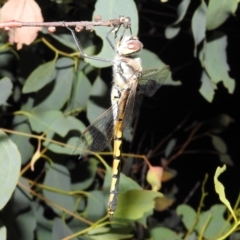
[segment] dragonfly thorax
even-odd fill
[[[138,53],[142,50],[143,46],[143,45],[139,40],[137,37],[128,36],[124,36],[117,44],[116,47],[116,51],[118,55],[123,56],[130,56]]]
[[[113,68],[114,78],[113,84],[123,89],[127,89],[130,88],[131,84],[137,81],[139,76],[142,71],[141,63],[141,59],[139,58],[130,58],[118,56],[116,56],[114,60]]]

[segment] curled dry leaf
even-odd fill
[[[43,18],[41,12],[41,10],[38,5],[34,0],[8,0],[10,1],[6,2],[2,8],[1,13],[1,22],[13,21],[34,22],[43,22]],[[40,28],[42,27],[26,27],[22,28],[14,28],[10,29],[8,33],[9,37],[9,42],[13,44],[13,43],[17,43],[17,50],[21,49],[23,44],[29,45],[30,44],[34,41],[37,36],[37,32],[42,29]]]
[[[155,200],[155,208],[153,208],[157,211],[163,211],[170,207],[171,206],[172,206],[175,201],[174,199],[166,197],[167,196],[163,196],[161,197],[157,197]]]

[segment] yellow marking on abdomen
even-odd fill
[[[123,119],[126,102],[127,101],[123,101],[119,106],[119,118],[117,122],[116,120],[114,135],[114,140],[113,161],[113,168],[111,185],[110,190],[110,194],[108,204],[108,212],[110,220],[110,222],[112,218],[117,206],[118,195],[119,189],[119,184],[121,168],[121,154],[122,138],[123,134],[122,123],[122,119]]]

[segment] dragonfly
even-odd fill
[[[103,150],[108,146],[109,142],[113,139],[113,159],[112,178],[108,206],[108,211],[110,222],[116,210],[119,190],[119,184],[121,168],[121,159],[123,134],[123,130],[131,126],[135,110],[137,109],[136,98],[142,93],[149,97],[153,96],[163,83],[168,76],[170,71],[169,66],[165,66],[161,68],[155,68],[142,70],[141,59],[137,54],[141,52],[143,45],[138,38],[138,37],[130,35],[124,35],[125,29],[130,28],[130,24],[125,24],[123,33],[121,34],[119,39],[117,39],[117,34],[119,30],[120,26],[116,26],[107,33],[106,38],[115,53],[115,57],[112,59],[103,59],[98,57],[90,56],[85,54],[81,45],[75,34],[74,30],[66,26],[71,32],[75,42],[79,50],[83,57],[100,61],[103,61],[112,63],[113,73],[113,83],[111,91],[111,102],[112,106],[101,115],[92,123],[85,130],[80,137],[76,146],[77,149],[80,149],[81,154],[85,154],[87,152],[99,152]],[[109,37],[110,33],[114,33],[117,41],[115,45],[111,41]],[[130,21],[128,17],[126,21]]]

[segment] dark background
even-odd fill
[[[151,98],[144,98],[138,120],[134,141],[131,149],[127,149],[123,147],[124,152],[135,152],[137,148],[140,154],[145,154],[150,149],[176,128],[178,124],[187,118],[185,127],[190,126],[194,121],[205,122],[222,114],[228,114],[234,121],[228,128],[219,135],[226,143],[228,147],[228,153],[234,162],[234,166],[226,168],[228,169],[220,178],[225,185],[227,197],[233,205],[235,202],[239,193],[239,182],[240,178],[239,173],[240,166],[239,161],[239,111],[238,107],[239,101],[239,88],[238,79],[240,74],[239,63],[239,10],[237,10],[236,15],[229,18],[218,30],[222,31],[227,34],[228,40],[227,53],[227,57],[230,68],[230,76],[236,80],[236,88],[233,94],[229,94],[221,83],[217,84],[217,89],[212,103],[207,102],[201,95],[199,91],[201,84],[200,80],[202,69],[199,59],[193,56],[194,43],[191,31],[191,20],[195,9],[200,3],[200,1],[192,1],[185,17],[181,23],[181,32],[174,38],[169,40],[165,38],[164,34],[165,28],[177,19],[177,7],[181,1],[169,1],[163,4],[158,0],[136,0],[137,7],[139,11],[139,38],[143,43],[145,48],[157,54],[171,69],[173,79],[182,81],[182,86],[164,86]],[[202,153],[182,155],[173,161],[169,166],[177,171],[178,176],[165,185],[167,186],[176,185],[178,189],[176,197],[176,205],[181,204],[198,181],[202,182],[206,173],[210,175],[206,187],[206,191],[210,194],[205,200],[206,209],[214,204],[219,203],[218,196],[215,192],[214,187],[213,179],[216,168],[222,165],[217,155],[204,153],[207,150],[214,150],[210,138],[206,137],[188,146],[187,150],[195,149],[202,150]],[[63,16],[69,20],[91,20],[92,14],[94,7],[95,1],[86,1],[80,2],[72,2],[72,9],[67,16]],[[201,193],[199,187],[188,203],[196,208],[200,202]],[[49,9],[42,13],[46,15],[45,21],[49,21],[58,19],[62,17],[53,13],[49,14]],[[181,130],[174,135],[183,144],[187,137]],[[111,76],[111,68],[107,68],[102,71],[102,76],[104,80]],[[159,165],[162,156],[150,159],[154,165]],[[143,146],[139,149],[138,142],[147,131]],[[88,5],[86,10],[82,10],[82,4]],[[207,32],[207,36],[211,36],[211,32]],[[165,144],[161,150],[164,151]]]

